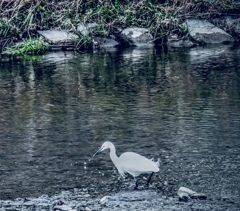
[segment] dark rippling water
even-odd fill
[[[239,199],[240,195],[240,77],[240,49],[227,46],[222,47],[198,48],[182,51],[165,51],[153,49],[131,49],[92,53],[54,52],[41,57],[35,57],[30,60],[0,61],[0,199],[53,194],[65,189],[97,187],[101,184],[106,185],[117,176],[107,151],[92,159],[92,155],[101,145],[105,140],[112,141],[116,146],[118,155],[126,151],[134,151],[156,160],[160,159],[161,169],[154,181],[159,180],[160,184],[174,184],[173,191],[174,195],[176,187],[185,186],[201,192],[222,196],[230,195]]]

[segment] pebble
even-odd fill
[[[196,208],[207,211],[212,211],[221,210],[223,206],[225,210],[239,211],[239,206],[240,204],[228,196],[226,197],[221,197],[221,201],[215,199],[202,202],[202,200],[193,200],[187,203],[183,201],[179,201],[177,195],[173,196],[167,196],[149,189],[137,191],[129,190],[125,191],[121,191],[100,197],[93,198],[90,194],[86,194],[86,192],[74,191],[62,192],[51,197],[47,195],[43,195],[37,198],[27,197],[29,198],[17,198],[14,200],[0,200],[0,211],[10,210],[33,211],[31,210],[40,211],[96,211],[100,210],[104,211],[125,210],[144,210],[179,211],[185,211],[196,210]],[[185,188],[181,188],[179,194],[191,198],[192,195],[196,195],[196,192]]]
[[[72,209],[70,206],[66,205],[57,205],[53,207],[53,210],[56,211],[76,211],[76,209]]]
[[[196,192],[191,190],[191,189],[184,187],[180,187],[178,191],[177,192],[180,201],[184,201],[186,202],[190,200],[191,199],[195,199],[206,200],[207,198],[207,196],[205,194],[199,193]]]
[[[101,198],[99,202],[101,203],[99,204],[103,204],[102,205],[107,203],[109,198],[111,197],[109,196],[103,196],[105,197]]]

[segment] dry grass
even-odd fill
[[[98,30],[95,33],[102,36],[107,36],[112,33],[118,28],[123,28],[127,26],[137,26],[149,28],[156,39],[164,36],[172,31],[179,33],[184,33],[185,29],[181,27],[181,22],[188,17],[195,17],[210,18],[225,13],[232,13],[239,14],[240,8],[240,4],[239,0],[161,0],[126,0],[124,1],[116,0],[31,0],[0,0],[0,47],[7,43],[27,37],[34,37],[36,34],[36,30],[51,29],[66,29],[72,31],[76,31],[76,27],[79,22],[87,23],[91,22],[95,22],[99,24]]]

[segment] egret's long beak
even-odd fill
[[[103,151],[103,147],[102,147],[96,151],[93,155],[93,157],[98,154],[102,151]]]

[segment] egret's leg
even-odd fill
[[[154,173],[155,172],[152,172],[147,181],[146,185],[149,185],[151,179]]]
[[[138,190],[138,184],[137,177],[134,177],[135,185],[134,190]]]

